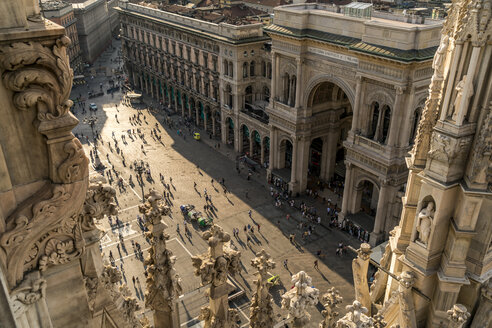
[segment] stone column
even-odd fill
[[[337,150],[337,146],[341,131],[340,132],[340,128],[336,128],[329,131],[328,136],[326,140],[327,145],[326,146],[326,163],[321,165],[326,165],[326,169],[324,179],[329,180],[334,175],[336,160]],[[323,149],[324,148],[324,142],[323,144]]]
[[[320,139],[322,139],[322,149],[321,153],[320,170],[320,178],[323,180],[328,180],[327,172],[328,170],[328,136],[324,136]]]
[[[388,146],[398,146],[397,142],[398,140],[398,135],[400,131],[400,122],[402,121],[403,111],[403,106],[402,102],[404,98],[403,94],[404,90],[401,86],[396,86],[396,95],[391,115],[388,138],[387,143]]]
[[[259,164],[263,165],[265,161],[264,156],[264,141],[265,140],[261,139],[260,146],[260,150],[261,154],[260,157],[260,161],[261,163]]]
[[[291,323],[293,328],[299,328],[303,327],[309,323],[311,317],[307,310],[308,307],[315,306],[318,302],[319,293],[318,289],[312,287],[312,279],[303,271],[300,272],[292,276],[292,283],[294,287],[282,295],[282,308],[288,310],[289,312],[287,319]]]
[[[253,151],[254,147],[253,146],[253,142],[254,142],[252,133],[250,131],[249,146],[249,155],[251,159],[253,156]]]
[[[370,245],[366,243],[362,243],[359,250],[357,250],[358,254],[357,258],[353,259],[352,263],[353,279],[354,279],[355,295],[356,300],[360,302],[363,306],[367,308],[369,313],[368,314],[370,317],[371,301],[367,279],[367,275],[369,263],[370,259],[371,249]]]
[[[277,146],[275,128],[272,126],[270,126],[270,140],[269,159],[269,170],[272,170],[276,168],[276,158]]]
[[[363,103],[362,96],[361,98],[362,82],[362,76],[358,75],[356,77],[356,91],[354,104],[353,113],[352,123],[352,127],[349,133],[350,134],[356,134],[359,130],[360,132],[359,123],[359,119],[362,108],[361,107],[361,103]]]
[[[167,225],[161,220],[162,216],[170,214],[170,208],[165,206],[160,194],[154,188],[145,196],[146,202],[139,206],[139,211],[145,216],[145,223],[150,232],[151,246],[149,250],[149,255],[146,260],[147,268],[147,288],[145,300],[145,305],[154,311],[154,326],[165,328],[180,328],[178,306],[176,301],[180,294],[182,294],[181,279],[174,269],[174,265],[176,258],[166,247],[166,241],[170,237],[165,232]]]
[[[199,319],[204,321],[204,328],[218,327],[229,328],[235,327],[239,317],[238,311],[234,309],[230,309],[228,305],[228,298],[229,288],[227,282],[228,274],[235,275],[240,269],[240,253],[230,248],[230,235],[224,232],[222,228],[214,224],[210,230],[203,233],[202,237],[208,244],[208,252],[197,256],[192,256],[192,263],[195,270],[195,275],[200,276],[202,286],[210,284],[210,288],[208,292],[209,305],[201,308]]]
[[[344,191],[342,201],[342,208],[340,214],[339,212],[338,220],[341,222],[346,215],[350,213],[348,213],[349,203],[349,198],[352,197],[352,192],[353,184],[352,180],[353,174],[353,164],[350,162],[345,161],[346,167],[346,173],[344,185]]]
[[[216,122],[215,111],[212,111],[211,117],[212,121],[212,132],[213,136],[216,136]]]
[[[206,134],[207,131],[207,120],[208,122],[207,114],[204,106],[203,113],[204,117],[203,122],[204,126],[203,127]]]
[[[383,230],[387,214],[388,197],[391,196],[389,192],[391,188],[386,181],[382,181],[380,190],[379,195],[373,231],[370,236],[370,244],[374,246],[381,241],[381,239],[383,236]]]
[[[186,97],[182,97],[181,100],[181,114],[183,118],[185,115],[185,100],[184,98]]]
[[[298,152],[298,144],[297,137],[293,136],[292,152],[291,169],[291,179],[290,183],[292,186],[296,185],[297,181],[297,172]]]
[[[256,257],[251,260],[251,265],[259,271],[256,272],[257,280],[255,280],[256,288],[255,292],[253,295],[250,310],[250,327],[255,328],[274,327],[273,299],[269,293],[270,284],[268,282],[269,276],[268,271],[275,269],[275,262],[273,262],[270,255],[263,249],[260,252],[256,253]]]
[[[174,112],[177,112],[178,110],[178,103],[177,99],[178,99],[177,93],[177,89],[174,89],[175,92],[174,97]]]
[[[277,80],[277,66],[276,64],[278,60],[277,55],[278,54],[274,51],[272,51],[272,68],[273,72],[272,73],[271,92],[271,99],[274,100],[276,99],[277,93],[277,89],[276,91],[278,81]]]
[[[221,117],[221,141],[223,144],[227,144],[227,128],[226,117],[223,111],[221,109],[220,113]]]
[[[298,143],[298,148],[297,152],[298,156],[297,163],[297,175],[296,173],[298,183],[295,191],[304,191],[307,186],[307,176],[309,157],[309,150],[311,141],[308,137],[302,136]]]
[[[302,59],[300,58],[296,58],[297,69],[296,76],[296,80],[297,86],[296,84],[295,101],[295,108],[299,108],[301,105],[301,101],[302,81]]]
[[[195,124],[198,128],[199,126],[199,118],[200,110],[200,106],[198,102],[195,102]]]

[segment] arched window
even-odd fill
[[[249,75],[253,77],[254,75],[255,77],[255,61],[252,61],[250,64],[250,73]]]
[[[267,72],[266,65],[265,61],[262,61],[261,66],[262,73],[261,73],[263,77],[266,77],[267,76]]]
[[[253,91],[252,86],[247,86],[245,90],[245,105],[248,104],[252,104],[253,100]],[[245,108],[248,109],[250,108]],[[248,107],[247,105],[246,107]]]
[[[372,118],[370,128],[368,135],[369,138],[373,138],[375,136],[378,124],[379,116],[379,103],[375,102],[372,106]]]
[[[249,63],[245,62],[243,64],[243,78],[249,77],[248,76],[248,64]]]
[[[288,103],[290,95],[290,77],[287,72],[286,74],[285,72],[283,79],[283,103],[289,104]]]
[[[231,62],[228,63],[229,68],[228,73],[229,71],[229,75],[232,79],[234,76],[234,74],[233,63]]]
[[[413,115],[411,129],[409,139],[409,144],[413,144],[415,139],[421,115],[421,109],[420,107],[415,110]]]
[[[383,110],[382,125],[382,130],[381,137],[379,141],[382,143],[384,143],[388,140],[387,139],[389,133],[391,114],[391,110],[389,106],[384,106]]]
[[[225,102],[228,107],[232,108],[232,100],[233,102],[232,93],[232,89],[230,85],[229,84],[226,86],[225,93]]]
[[[290,79],[290,87],[289,96],[290,96],[289,100],[289,104],[290,106],[294,106],[295,104],[296,86],[296,77],[294,74]]]
[[[270,97],[270,91],[268,87],[266,86],[264,86],[263,89],[263,100],[268,102]]]
[[[229,76],[228,65],[228,63],[225,59],[224,61],[224,76]]]

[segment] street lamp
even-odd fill
[[[144,161],[139,162],[135,161],[134,164],[134,169],[136,173],[140,179],[140,184],[142,192],[142,202],[145,202],[145,198],[143,184],[142,174],[145,170],[145,166],[143,162]]]

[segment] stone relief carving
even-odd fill
[[[282,308],[289,311],[288,317],[287,319],[291,321],[294,327],[304,327],[310,320],[311,316],[306,309],[309,307],[314,306],[318,303],[319,291],[318,289],[312,287],[312,278],[303,271],[293,275],[292,278],[293,288],[282,295]]]
[[[421,210],[418,215],[417,220],[417,226],[416,228],[418,233],[417,240],[427,246],[429,239],[430,234],[432,227],[435,210],[435,203],[431,201],[427,203],[426,207]]]
[[[25,280],[16,288],[11,292],[11,302],[15,318],[20,316],[27,311],[29,305],[33,304],[39,301],[40,299],[45,297],[46,284],[46,280],[40,278],[39,272],[33,272],[25,276]]]
[[[53,120],[62,117],[67,114],[73,103],[69,98],[73,76],[73,72],[69,65],[69,60],[65,50],[70,43],[69,37],[63,36],[51,46],[36,42],[19,42],[0,48],[0,68],[5,71],[2,76],[5,87],[14,92],[13,103],[19,110],[26,110],[33,107],[37,108],[37,118],[41,121]]]
[[[357,250],[358,254],[357,258],[353,259],[352,264],[352,268],[354,281],[355,293],[355,298],[364,306],[369,309],[371,306],[371,300],[368,285],[367,279],[367,275],[370,257],[371,251],[370,245],[366,243],[362,243],[359,249]]]
[[[81,212],[79,215],[79,221],[82,231],[90,231],[96,228],[94,220],[100,220],[106,215],[117,215],[117,208],[115,200],[116,191],[111,186],[102,184],[102,182],[99,183],[90,185],[87,191],[85,201]]]
[[[323,317],[324,317],[323,321],[319,324],[319,328],[334,328],[336,324],[336,320],[339,315],[339,313],[335,310],[339,307],[337,306],[342,303],[343,299],[340,295],[338,289],[337,291],[334,286],[328,290],[328,292],[323,295],[321,300],[325,308],[322,312]]]
[[[355,300],[352,305],[346,306],[347,314],[338,321],[336,327],[339,328],[369,328],[374,327],[374,322],[372,318],[366,314],[368,313],[368,309],[362,305],[359,301]]]
[[[226,328],[233,327],[237,327],[237,309],[228,309],[228,294],[226,286],[228,273],[234,275],[239,271],[240,261],[240,252],[234,250],[228,245],[223,244],[230,242],[230,235],[224,231],[220,226],[213,225],[210,229],[202,234],[202,238],[206,241],[209,246],[207,253],[192,257],[192,263],[195,270],[195,275],[200,276],[202,285],[210,284],[209,295],[209,306],[202,307],[200,316],[200,320],[205,321],[205,328],[222,327]]]
[[[416,316],[414,303],[412,291],[412,287],[415,282],[415,276],[413,272],[409,271],[405,271],[400,274],[399,279],[399,285],[398,294],[400,317],[400,324],[404,327],[417,327],[416,320]]]
[[[383,295],[386,287],[388,276],[383,270],[379,269],[375,273],[373,282],[370,287],[371,302],[374,303],[378,302]],[[380,266],[385,269],[389,271],[390,265],[391,253],[391,246],[389,242],[385,247],[385,251],[380,261]]]
[[[466,307],[460,304],[455,304],[451,309],[447,311],[447,314],[449,322],[449,327],[452,328],[461,328],[467,321],[470,316],[470,313],[468,312]]]
[[[63,149],[68,155],[64,162],[58,167],[58,174],[60,178],[63,183],[70,183],[74,182],[83,178],[87,172],[88,163],[88,159],[85,155],[84,151],[80,142],[77,138],[74,138],[70,141],[65,143]]]
[[[269,293],[269,288],[272,284],[268,282],[268,271],[275,268],[275,264],[268,253],[263,248],[261,251],[256,253],[256,257],[251,260],[251,265],[258,270],[256,274],[257,278],[254,282],[256,286],[256,290],[253,296],[250,308],[250,324],[251,328],[274,327],[273,299]]]
[[[170,236],[164,232],[167,226],[161,219],[162,215],[170,213],[170,208],[165,205],[161,195],[155,189],[151,189],[145,196],[147,201],[139,207],[141,213],[145,214],[146,225],[149,230],[147,236],[151,241],[151,247],[149,250],[149,255],[145,261],[147,268],[147,278],[146,280],[147,288],[145,296],[145,306],[154,311],[154,324],[157,326],[174,326],[178,323],[173,323],[173,317],[170,313],[174,311],[174,301],[182,292],[181,279],[174,268],[176,258],[166,246],[166,241]]]
[[[469,174],[470,179],[474,182],[483,183],[492,183],[492,159],[491,161],[492,153],[492,102],[488,109],[488,113],[484,120],[475,144],[472,150],[471,157],[469,161],[470,165]]]

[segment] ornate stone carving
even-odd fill
[[[398,295],[399,299],[400,321],[400,325],[404,328],[409,328],[416,327],[416,316],[414,302],[412,292],[412,287],[415,282],[415,277],[413,273],[414,272],[407,271],[400,273],[399,280],[399,286]]]
[[[452,328],[461,328],[466,323],[468,318],[470,317],[470,313],[468,312],[466,307],[460,304],[456,304],[451,308],[453,309],[448,310],[447,313],[449,321],[449,327]]]
[[[435,71],[435,72],[439,77],[443,77],[444,75],[444,63],[446,59],[448,51],[449,41],[449,36],[444,34],[441,38],[440,44],[437,50],[433,60],[432,67]]]
[[[312,279],[303,270],[298,273],[293,275],[292,278],[293,288],[282,295],[282,308],[289,310],[288,318],[292,323],[294,327],[303,327],[309,322],[311,317],[307,310],[308,307],[314,306],[318,303],[319,291],[318,289],[312,287]]]
[[[7,219],[6,231],[0,237],[0,260],[7,264],[8,280],[12,287],[22,280],[24,272],[31,271],[39,266],[42,271],[48,266],[67,262],[76,258],[80,255],[84,247],[80,229],[77,228],[77,214],[82,204],[78,205],[85,190],[85,180],[68,185],[47,185],[17,208]]]
[[[80,180],[86,175],[88,166],[88,160],[85,155],[84,151],[80,142],[77,138],[74,138],[70,141],[65,143],[63,147],[64,152],[68,154],[67,158],[65,160],[58,168],[58,174],[60,178],[63,183],[71,183],[75,181]]]
[[[73,103],[69,98],[73,76],[73,72],[69,65],[69,60],[65,49],[70,43],[69,37],[63,36],[51,46],[36,42],[19,42],[0,48],[0,68],[5,71],[2,76],[5,87],[14,92],[13,103],[19,110],[26,110],[33,107],[37,108],[37,118],[41,121],[54,120],[62,117],[67,114]]]
[[[319,328],[334,328],[336,324],[336,319],[340,314],[335,310],[338,308],[338,304],[342,303],[343,299],[340,295],[338,290],[333,287],[328,290],[328,292],[323,295],[321,300],[325,308],[322,312],[324,319],[319,325]]]
[[[369,328],[374,327],[373,319],[365,314],[368,313],[368,309],[363,306],[359,301],[355,300],[352,305],[345,306],[348,311],[346,315],[338,321],[336,327],[339,328]]]
[[[201,285],[211,284],[209,291],[209,306],[202,308],[200,319],[205,321],[205,328],[219,327],[228,328],[237,326],[236,319],[236,309],[228,309],[228,296],[227,277],[228,273],[233,275],[239,271],[240,260],[239,262],[240,253],[234,250],[229,246],[223,244],[230,241],[230,235],[223,231],[220,226],[214,225],[209,230],[203,233],[202,238],[206,241],[209,246],[207,253],[192,257],[192,263],[195,269],[195,275],[201,277]]]
[[[371,301],[367,279],[367,274],[369,263],[371,251],[370,245],[366,243],[362,243],[358,251],[358,256],[352,262],[352,266],[355,289],[355,297],[361,304],[367,308],[371,308]]]
[[[100,220],[106,215],[117,215],[117,207],[115,203],[115,198],[116,192],[110,185],[104,185],[100,182],[97,184],[91,184],[87,190],[86,197],[82,210],[79,216],[79,221],[83,231],[90,231],[96,228],[94,220]]]
[[[263,248],[260,252],[256,253],[256,257],[251,260],[251,265],[258,270],[256,274],[258,279],[254,281],[256,286],[256,290],[253,296],[250,308],[250,324],[251,328],[273,327],[274,323],[272,298],[269,292],[270,283],[268,283],[268,271],[275,268],[275,264],[268,253]]]
[[[181,279],[175,270],[174,265],[176,258],[171,251],[166,248],[166,241],[170,236],[164,232],[167,226],[161,219],[161,215],[170,213],[169,207],[165,206],[161,195],[153,188],[146,196],[146,202],[140,206],[140,212],[144,214],[146,219],[146,225],[149,229],[147,236],[151,242],[151,247],[149,250],[149,255],[145,261],[147,268],[147,288],[145,296],[145,306],[154,311],[154,325],[157,327],[175,327],[178,323],[177,315],[172,313],[175,311],[175,300],[182,292]]]
[[[370,287],[370,294],[372,303],[376,303],[384,294],[388,277],[388,276],[382,269],[378,269],[374,276],[374,280]],[[380,261],[380,266],[385,269],[388,270],[390,266],[391,250],[391,246],[388,242],[385,247],[385,251]],[[392,231],[394,234],[394,229]],[[390,233],[391,236],[391,231]]]
[[[429,244],[428,243],[430,234],[432,227],[433,219],[435,211],[435,203],[431,201],[427,203],[426,207],[422,209],[418,215],[417,222],[417,228],[418,235],[417,239],[425,245]]]
[[[94,309],[95,300],[97,295],[97,291],[99,283],[99,279],[96,277],[88,277],[84,276],[84,281],[87,294],[88,298],[88,304],[91,311],[95,310]]]
[[[480,131],[473,148],[469,162],[470,164],[469,175],[471,182],[482,183],[492,183],[492,103],[489,103],[488,113],[483,121]]]
[[[18,317],[26,311],[28,306],[37,302],[41,299],[45,297],[46,284],[46,280],[40,278],[39,272],[32,272],[26,276],[24,281],[16,288],[11,292],[11,302],[14,314],[14,316]]]

